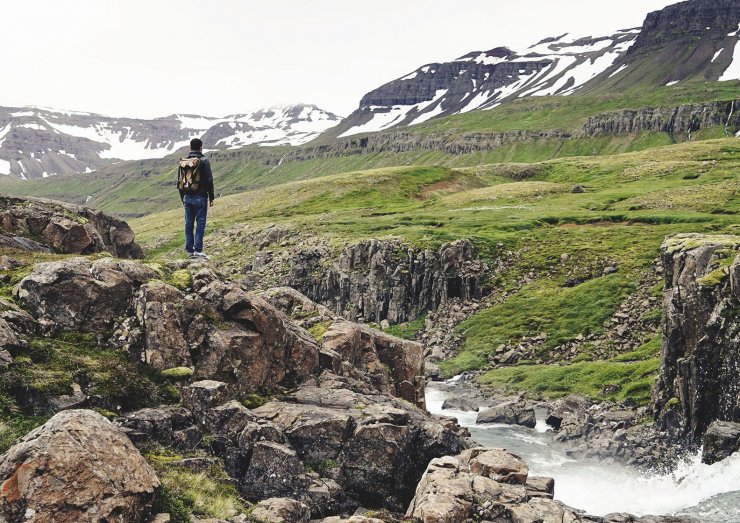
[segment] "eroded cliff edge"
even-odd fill
[[[740,236],[714,235],[683,234],[667,238],[660,249],[665,269],[665,286],[663,324],[663,339],[660,373],[654,395],[654,412],[662,427],[675,438],[691,443],[698,443],[711,423],[716,420],[734,422],[740,421],[740,295]]]

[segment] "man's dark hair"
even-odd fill
[[[203,143],[201,139],[197,138],[193,138],[190,142],[190,149],[193,151],[197,151],[202,149]]]

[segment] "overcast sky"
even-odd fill
[[[474,50],[484,50],[499,46],[525,47],[543,38],[569,32],[585,36],[608,34],[616,29],[640,26],[646,13],[673,3],[677,0],[622,0],[615,2],[587,0],[373,0],[359,3],[345,0],[125,0],[15,0],[1,4],[2,78],[0,82],[0,106],[38,105],[96,112],[110,115],[148,117],[182,113],[222,116],[260,107],[297,102],[313,103],[344,117],[356,108],[363,94],[426,63],[453,59]]]

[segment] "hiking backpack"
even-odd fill
[[[189,157],[187,158],[181,158],[178,165],[178,180],[177,184],[180,191],[187,194],[197,194],[201,186],[201,174],[200,170],[201,162],[199,157]]]

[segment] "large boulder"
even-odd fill
[[[261,293],[271,304],[289,316],[294,323],[306,327],[323,323],[325,327],[320,337],[321,348],[330,353],[339,355],[342,360],[357,369],[368,377],[378,391],[403,398],[422,408],[425,408],[424,387],[424,365],[423,348],[419,343],[395,337],[364,325],[351,322],[335,316],[325,307],[314,302],[294,289],[283,287],[269,289]]]
[[[379,391],[400,397],[422,408],[425,406],[424,385],[424,363],[423,348],[419,343],[401,339],[370,328],[366,326],[339,319],[331,325],[323,336],[322,346],[338,353],[348,362],[366,374]]]
[[[296,458],[307,468],[321,471],[322,476],[335,481],[347,497],[364,506],[383,507],[396,511],[404,510],[413,495],[413,489],[430,459],[463,450],[469,444],[449,428],[444,427],[421,410],[404,401],[377,392],[371,385],[324,372],[314,384],[307,383],[281,401],[272,401],[252,411],[255,416],[268,421],[283,434],[286,443],[278,447],[271,445],[269,451],[287,453],[286,447],[295,451],[295,458],[285,455],[284,464],[294,463]],[[263,477],[268,470],[261,464],[254,475],[251,471],[255,464],[251,464],[242,482],[242,490],[252,499],[287,494],[273,489],[265,493],[254,492],[255,487],[266,488],[269,484],[253,482],[256,477]],[[304,487],[305,492],[298,498],[315,508],[316,503],[310,489]],[[295,465],[295,475],[291,481],[301,481],[302,473]],[[259,443],[251,443],[255,449]]]
[[[316,373],[319,368],[319,348],[315,340],[304,330],[292,324],[286,316],[259,297],[251,296],[236,286],[225,286],[219,282],[201,290],[201,296],[210,297],[212,304],[224,320],[217,328],[211,321],[201,319],[193,324],[189,324],[188,333],[194,352],[195,378],[225,381],[235,392],[253,392],[263,389],[273,389],[277,386],[294,387]]]
[[[70,410],[55,415],[47,423],[31,432],[0,458],[0,521],[33,521],[37,523],[106,521],[124,523],[145,521],[150,514],[159,482],[154,472],[120,429],[97,413],[87,410]]]
[[[117,318],[128,315],[131,311],[134,290],[147,281],[158,276],[156,272],[143,265],[129,261],[106,258],[93,261],[85,258],[75,258],[61,261],[35,264],[32,273],[21,281],[14,290],[21,304],[41,323],[57,329],[88,331],[109,329]]]
[[[141,258],[143,254],[142,250],[134,241],[134,234],[126,222],[108,215],[98,210],[56,201],[34,198],[23,198],[0,195],[0,229],[12,235],[5,243],[11,247],[24,250],[39,251],[47,247],[57,252],[68,254],[88,254],[107,251],[116,256],[123,258]],[[30,238],[42,241],[43,246]]]
[[[536,424],[536,420],[533,409],[517,403],[518,402],[505,402],[480,411],[477,416],[476,421],[477,424],[483,424],[496,423],[518,425],[524,426],[530,428],[534,428]]]
[[[702,463],[712,464],[728,457],[740,449],[740,424],[731,422],[719,421],[713,421],[709,426],[703,437]]]
[[[416,489],[415,496],[408,508],[406,516],[417,518],[424,522],[454,523],[469,520],[493,520],[497,518],[509,521],[512,507],[526,503],[528,499],[526,486],[528,469],[526,465],[519,457],[499,449],[472,448],[456,456],[447,456],[431,461]]]

